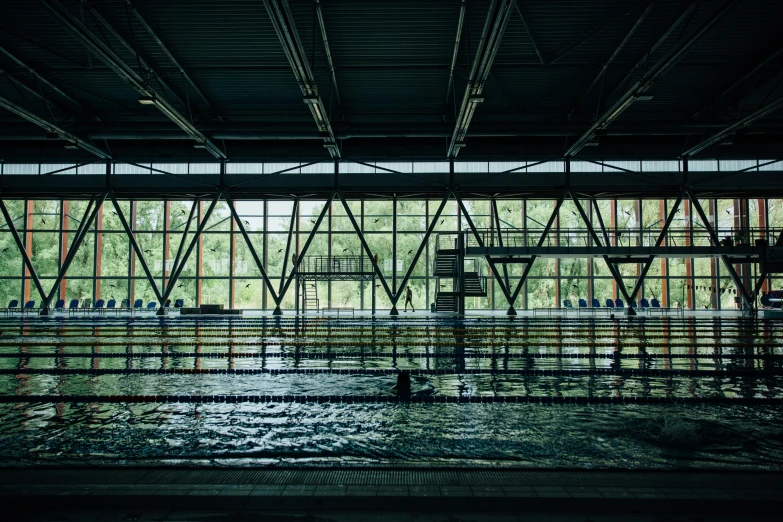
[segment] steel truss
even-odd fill
[[[371,272],[380,282],[392,305],[391,315],[398,314],[396,306],[427,244],[447,202],[453,197],[480,247],[486,247],[484,239],[477,229],[463,200],[465,193],[460,186],[448,185],[410,264],[398,286],[393,280],[391,286],[375,262],[373,254],[342,190],[332,190],[300,252],[294,245],[294,225],[299,199],[295,199],[290,227],[288,231],[283,270],[279,286],[275,288],[259,255],[235,207],[235,198],[238,193],[230,194],[225,189],[199,194],[193,202],[165,289],[159,287],[135,238],[133,229],[122,212],[116,192],[105,189],[90,200],[71,245],[64,258],[53,288],[48,292],[44,289],[24,244],[2,199],[0,199],[0,209],[6,221],[29,274],[42,300],[42,315],[48,314],[50,305],[76,254],[107,198],[111,201],[134,253],[138,259],[161,307],[161,314],[193,251],[201,239],[212,212],[221,199],[226,202],[239,232],[244,239],[275,305],[274,314],[282,314],[281,304],[291,284],[300,273],[300,266],[334,199],[342,204],[372,268]],[[494,278],[509,305],[507,314],[516,315],[514,305],[539,254],[520,256],[499,255],[488,253],[482,255],[489,265]],[[594,214],[600,229],[600,235],[579,199],[592,200],[591,196],[567,185],[558,196],[552,212],[537,242],[537,247],[542,247],[547,240],[564,201],[569,198],[573,201],[589,233],[590,240],[598,247],[610,247],[610,237],[598,208],[594,205]],[[660,247],[683,200],[687,197],[702,220],[713,244],[718,245],[720,241],[698,200],[699,197],[714,197],[714,194],[698,194],[690,184],[681,184],[675,199],[655,242],[655,247]],[[748,289],[732,265],[732,257],[723,253],[721,257],[736,287],[741,293],[745,311],[749,313],[755,311],[755,300],[768,273],[783,271],[783,266],[762,263],[761,277],[754,288]],[[630,307],[638,295],[652,263],[657,258],[654,253],[642,261],[635,257],[631,262],[644,264],[631,293],[627,291],[617,265],[624,260],[602,255],[620,291]],[[524,264],[525,268],[515,288],[511,288],[507,264]],[[498,245],[505,249],[495,198],[489,198],[493,209]],[[198,206],[207,201],[209,205],[192,233],[191,228]],[[297,254],[288,273],[288,262],[292,250]],[[783,232],[775,245],[783,247]],[[297,282],[296,289],[298,307],[299,287]],[[525,197],[536,197],[526,193]]]

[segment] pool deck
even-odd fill
[[[656,514],[697,513],[708,515],[776,515],[783,507],[783,473],[771,472],[625,471],[593,471],[457,469],[427,470],[403,469],[270,469],[112,468],[71,469],[59,468],[2,468],[0,472],[0,505],[7,511],[140,510],[216,510],[236,512],[309,512],[313,511],[390,512],[434,511],[438,512],[527,513],[553,513]]]

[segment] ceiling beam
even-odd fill
[[[40,0],[41,3],[52,16],[86,48],[113,70],[121,78],[137,91],[145,103],[156,106],[162,113],[190,136],[196,143],[196,147],[204,148],[217,158],[226,159],[226,154],[160,95],[132,68],[124,62],[102,41],[93,33],[65,7],[56,0]]]
[[[481,37],[478,44],[465,91],[447,152],[447,158],[456,158],[460,148],[464,147],[464,142],[472,117],[479,102],[483,101],[482,92],[512,13],[515,0],[491,0]]]
[[[599,133],[603,131],[654,84],[656,80],[673,67],[714,24],[737,4],[739,0],[726,0],[719,9],[711,15],[694,31],[678,45],[673,47],[657,62],[644,73],[616,100],[614,104],[601,114],[596,120],[565,153],[565,157],[573,157],[588,143],[592,141]],[[668,37],[674,29],[670,28],[662,37],[659,42]],[[679,25],[683,19],[684,14],[674,22],[673,26]],[[686,12],[694,9],[690,5]],[[640,64],[646,62],[646,58],[643,58]],[[645,56],[649,56],[649,52]]]
[[[458,25],[455,40],[452,59],[449,71],[449,78],[447,88],[447,93],[445,99],[444,106],[448,106],[449,95],[450,95],[454,77],[461,39],[462,29],[463,29],[466,9],[466,0],[461,0],[460,13],[459,12]]]
[[[605,74],[608,68],[624,48],[650,13],[657,0],[652,0],[642,12],[634,24],[603,65],[600,70],[591,83],[581,96],[578,102],[571,112],[573,114],[577,109],[582,104],[593,88]]]
[[[605,23],[583,39],[573,44],[568,48],[557,56],[551,59],[549,63],[551,65],[559,63],[562,59],[571,53],[596,37],[608,28],[616,25],[616,23],[632,13],[640,7],[646,4],[648,0],[643,0],[632,5],[625,11]]]
[[[213,121],[202,129],[216,140],[235,141],[280,140],[323,140],[310,122],[279,124],[266,121],[233,122],[229,123]],[[190,140],[189,135],[163,122],[148,123],[140,122],[79,122],[68,125],[68,130],[72,133],[94,141],[107,140]],[[450,125],[442,123],[419,123],[413,129],[410,124],[400,123],[375,123],[340,125],[334,129],[337,140],[397,138],[450,138],[453,129]],[[673,120],[642,122],[617,122],[607,130],[607,136],[626,137],[643,137],[690,136],[697,138],[721,131],[727,124],[723,122],[711,122],[685,123]],[[578,137],[581,133],[573,124],[565,122],[511,122],[495,123],[484,122],[472,124],[467,138],[541,137]],[[31,130],[25,124],[2,122],[0,126],[0,141],[45,140],[44,135]],[[783,134],[783,123],[772,121],[754,123],[752,134]]]
[[[331,74],[335,97],[337,101],[338,105],[342,106],[342,102],[340,97],[339,92],[335,69],[329,44],[327,37],[325,25],[322,12],[320,0],[314,0],[317,17],[323,42],[328,65]]]
[[[0,53],[4,54],[9,59],[18,66],[34,77],[39,82],[44,85],[80,109],[84,108],[82,104],[63,91],[56,85],[21,60],[4,47],[0,46]]]
[[[303,95],[303,100],[309,108],[318,128],[319,135],[323,138],[324,146],[333,158],[339,158],[341,154],[336,142],[335,134],[331,124],[328,112],[319,93],[314,76],[299,35],[287,0],[263,0],[275,31],[281,43],[292,70]]]
[[[606,99],[613,99],[627,82],[639,75],[638,71],[648,67],[650,56],[673,35],[678,27],[689,20],[698,5],[698,0],[694,0],[667,29],[630,70],[626,74],[622,80],[614,87]]]
[[[137,61],[138,67],[144,70],[149,78],[154,78],[156,82],[160,85],[164,95],[170,95],[179,103],[183,106],[187,106],[186,102],[163,80],[162,76],[155,71],[138,53],[135,46],[128,42],[97,10],[89,0],[81,0],[84,7],[88,8],[92,17],[108,31]]]
[[[61,139],[70,143],[74,146],[86,151],[102,159],[112,159],[110,155],[92,144],[65,130],[54,124],[47,121],[26,109],[1,96],[0,99],[0,107],[1,107],[34,124],[41,128],[47,133],[54,135],[55,133]]]
[[[126,0],[127,7],[133,14],[137,20],[147,32],[173,64],[180,72],[184,80],[190,84],[196,94],[203,100],[211,111],[213,105],[207,97],[199,87],[192,79],[185,69],[173,55],[136,8],[130,0]]]
[[[739,79],[733,83],[696,112],[690,117],[693,119],[697,118],[707,110],[736,89],[738,87],[752,78],[771,62],[783,54],[783,47],[781,47],[768,57],[763,60]]]
[[[515,2],[515,7],[518,14],[527,33],[533,47],[542,65],[546,63],[537,40],[528,23],[526,20],[521,8],[519,2]]]
[[[695,145],[683,153],[683,157],[689,157],[695,155],[713,145],[719,143],[740,130],[747,127],[756,121],[769,115],[783,108],[783,96],[766,104],[752,113],[739,120],[733,124],[714,134]]]

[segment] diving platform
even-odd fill
[[[375,270],[372,261],[363,256],[304,256],[297,270],[297,277],[308,280],[317,281],[372,281],[375,275]]]
[[[748,231],[746,236],[735,239],[735,231],[715,231],[724,233],[722,240],[716,244],[706,229],[679,229],[670,229],[664,236],[663,241],[658,242],[657,230],[647,229],[620,229],[606,230],[599,238],[603,241],[598,245],[588,229],[562,229],[558,231],[550,230],[542,243],[543,230],[505,230],[501,232],[502,240],[498,239],[498,231],[478,230],[478,236],[469,231],[464,233],[465,256],[479,256],[537,258],[608,258],[615,263],[643,263],[652,256],[658,258],[693,258],[726,257],[736,263],[754,263],[783,258],[783,247],[770,247],[767,230]],[[495,259],[495,263],[502,263],[502,259]]]
[[[372,297],[372,315],[376,313],[376,285],[374,284],[376,276],[376,269],[372,260],[364,256],[304,256],[295,268],[296,286],[296,313],[300,314],[300,295],[301,297],[301,312],[332,310],[339,308],[327,303],[326,307],[321,308],[321,301],[318,295],[318,282],[341,281],[363,281],[371,283]]]
[[[659,222],[645,228],[613,228],[599,227],[571,228],[553,227],[554,216],[546,227],[539,229],[492,228],[479,230],[470,222],[470,230],[439,234],[436,240],[436,262],[447,268],[442,275],[436,266],[435,275],[452,276],[452,288],[443,292],[443,310],[463,312],[465,297],[485,293],[485,285],[476,286],[480,291],[471,293],[467,280],[480,272],[475,268],[466,271],[467,266],[480,267],[481,258],[491,267],[490,271],[509,304],[508,315],[516,315],[513,305],[536,259],[547,258],[600,258],[605,261],[618,289],[628,304],[627,315],[635,315],[635,301],[654,258],[714,258],[722,260],[740,295],[744,314],[756,314],[757,300],[764,281],[770,274],[783,273],[783,232],[770,229],[754,229],[743,227],[728,229],[692,226],[673,228],[671,215],[664,225]],[[642,266],[632,290],[628,291],[618,267],[622,264],[638,264]],[[526,265],[515,289],[511,288],[508,278],[508,268],[510,264]],[[757,264],[758,270],[751,282],[750,267],[738,274],[736,266]]]

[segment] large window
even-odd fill
[[[428,308],[446,282],[435,276],[436,249],[454,241],[457,234],[473,226],[493,231],[486,239],[497,245],[590,246],[595,243],[583,220],[583,213],[596,233],[616,246],[654,245],[675,200],[643,199],[565,199],[554,217],[555,199],[508,198],[464,200],[464,210],[451,198],[435,218],[443,200],[400,197],[349,200],[347,212],[341,201],[275,199],[234,202],[237,220],[225,201],[218,201],[198,237],[196,233],[213,201],[171,199],[119,201],[119,214],[110,200],[96,213],[86,200],[5,200],[11,222],[47,294],[67,260],[71,264],[55,295],[64,300],[156,301],[156,289],[188,304],[214,303],[237,308],[271,310],[276,305],[261,276],[260,261],[276,293],[288,288],[280,306],[285,309],[295,308],[295,284],[290,280],[297,254],[308,244],[307,256],[367,256],[355,228],[359,228],[392,292],[404,294],[403,279],[407,273],[416,309]],[[734,310],[739,292],[727,267],[717,258],[654,259],[637,299],[658,299],[662,305],[698,309]],[[563,301],[621,299],[622,291],[602,258],[569,256],[536,259],[514,304],[518,310],[562,306]],[[760,229],[780,230],[783,225],[783,200],[757,199],[701,199],[700,205],[721,239],[751,244],[762,237]],[[0,215],[0,302],[42,300],[5,219]],[[305,290],[323,306],[346,306],[369,310],[374,292],[379,310],[392,306],[380,281],[320,281]],[[523,264],[497,265],[497,274],[481,259],[481,275],[488,277],[487,297],[469,297],[468,309],[503,310],[508,306],[499,279],[513,292],[526,268]],[[571,172],[676,171],[683,169],[679,161],[632,161],[598,163],[572,162]],[[181,176],[211,176],[220,171],[217,165],[160,164],[136,166],[116,164],[113,175],[156,175],[152,168]],[[340,172],[382,175],[385,168],[413,174],[449,172],[447,162],[427,163],[342,164]],[[292,164],[231,164],[228,174],[257,176],[285,171],[280,175],[329,174],[331,164],[303,167]],[[456,173],[513,171],[563,173],[562,163],[502,163],[456,162]],[[671,227],[684,232],[677,239],[683,245],[704,241],[704,227],[696,209],[685,199],[673,219]],[[747,161],[707,161],[691,163],[691,170],[779,169],[779,165]],[[68,165],[1,165],[0,176],[41,175]],[[640,276],[643,264],[619,264],[619,272],[629,293]],[[737,264],[732,267],[743,283],[750,287],[757,276],[753,264]],[[104,175],[104,167],[97,165],[64,170],[56,175]],[[92,220],[78,251],[69,259],[68,252],[90,216]],[[123,215],[142,256],[137,255],[123,223]],[[434,231],[424,246],[422,240],[431,225]]]

